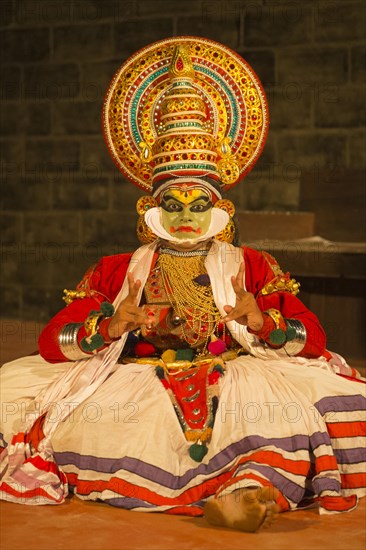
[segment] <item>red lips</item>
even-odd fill
[[[195,229],[193,227],[189,226],[179,226],[176,230],[174,227],[170,227],[170,231],[171,233],[180,232],[188,232],[186,233],[193,232],[199,235],[202,231],[202,229],[201,228]]]

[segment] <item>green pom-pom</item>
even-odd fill
[[[275,329],[270,333],[269,338],[270,343],[274,345],[281,345],[285,343],[286,341],[286,334],[283,330],[279,329]]]
[[[193,349],[186,348],[188,349],[178,349],[176,353],[176,361],[193,361],[195,354],[195,353]]]
[[[86,352],[92,352],[104,346],[105,342],[103,338],[100,334],[95,334],[91,337],[90,342],[87,342],[86,338],[83,338],[80,343],[81,348]]]
[[[111,317],[114,313],[114,306],[108,302],[107,301],[103,301],[100,308],[101,314],[102,312],[105,317]]]
[[[286,333],[286,337],[287,341],[291,341],[295,338],[297,334],[296,329],[292,327],[288,327]]]
[[[220,374],[224,374],[225,372],[225,371],[221,364],[216,364],[213,369],[213,371],[219,372]]]
[[[97,349],[101,347],[105,344],[103,337],[99,334],[96,334],[92,336],[91,341],[92,345]]]
[[[94,349],[91,344],[87,343],[85,338],[80,341],[80,346],[83,351],[89,353],[93,351]]]
[[[197,462],[201,462],[208,451],[208,449],[205,444],[200,444],[194,443],[189,449],[189,454],[192,459]]]

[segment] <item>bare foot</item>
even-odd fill
[[[275,502],[279,494],[278,490],[273,487],[256,487],[258,488],[239,489],[223,496],[209,500],[205,505],[204,512],[206,518],[209,523],[247,532],[255,532],[261,527],[268,527],[276,518],[279,511],[279,507]]]

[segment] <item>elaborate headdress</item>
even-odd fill
[[[260,155],[265,143],[269,122],[266,98],[258,78],[250,66],[238,55],[225,46],[208,39],[193,37],[174,37],[157,42],[140,50],[125,62],[114,77],[106,95],[103,114],[105,138],[112,157],[118,168],[131,182],[152,194],[158,201],[160,195],[172,182],[176,185],[178,179],[182,186],[192,182],[204,184],[212,193],[214,202],[221,198],[221,192],[229,189],[240,181],[253,167]],[[140,214],[154,204],[154,199],[141,198],[137,208]]]

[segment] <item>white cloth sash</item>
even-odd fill
[[[51,409],[55,403],[57,407],[56,421],[53,415],[47,415],[43,427],[47,441],[59,424],[63,420],[70,414],[70,402],[74,408],[81,403],[92,394],[106,379],[114,368],[127,338],[126,332],[119,340],[115,341],[107,348],[89,359],[85,359],[72,363],[66,373],[40,393],[35,400],[35,407],[39,415],[43,414]],[[128,271],[133,274],[135,280],[140,279],[141,283],[138,295],[138,301],[140,300],[149,272],[157,242],[140,247],[132,256]],[[127,297],[129,290],[127,277],[126,276],[122,287],[113,303],[114,308],[117,309],[120,303]],[[27,421],[26,430],[30,428],[35,419],[34,415]],[[43,445],[48,443],[44,440]]]

